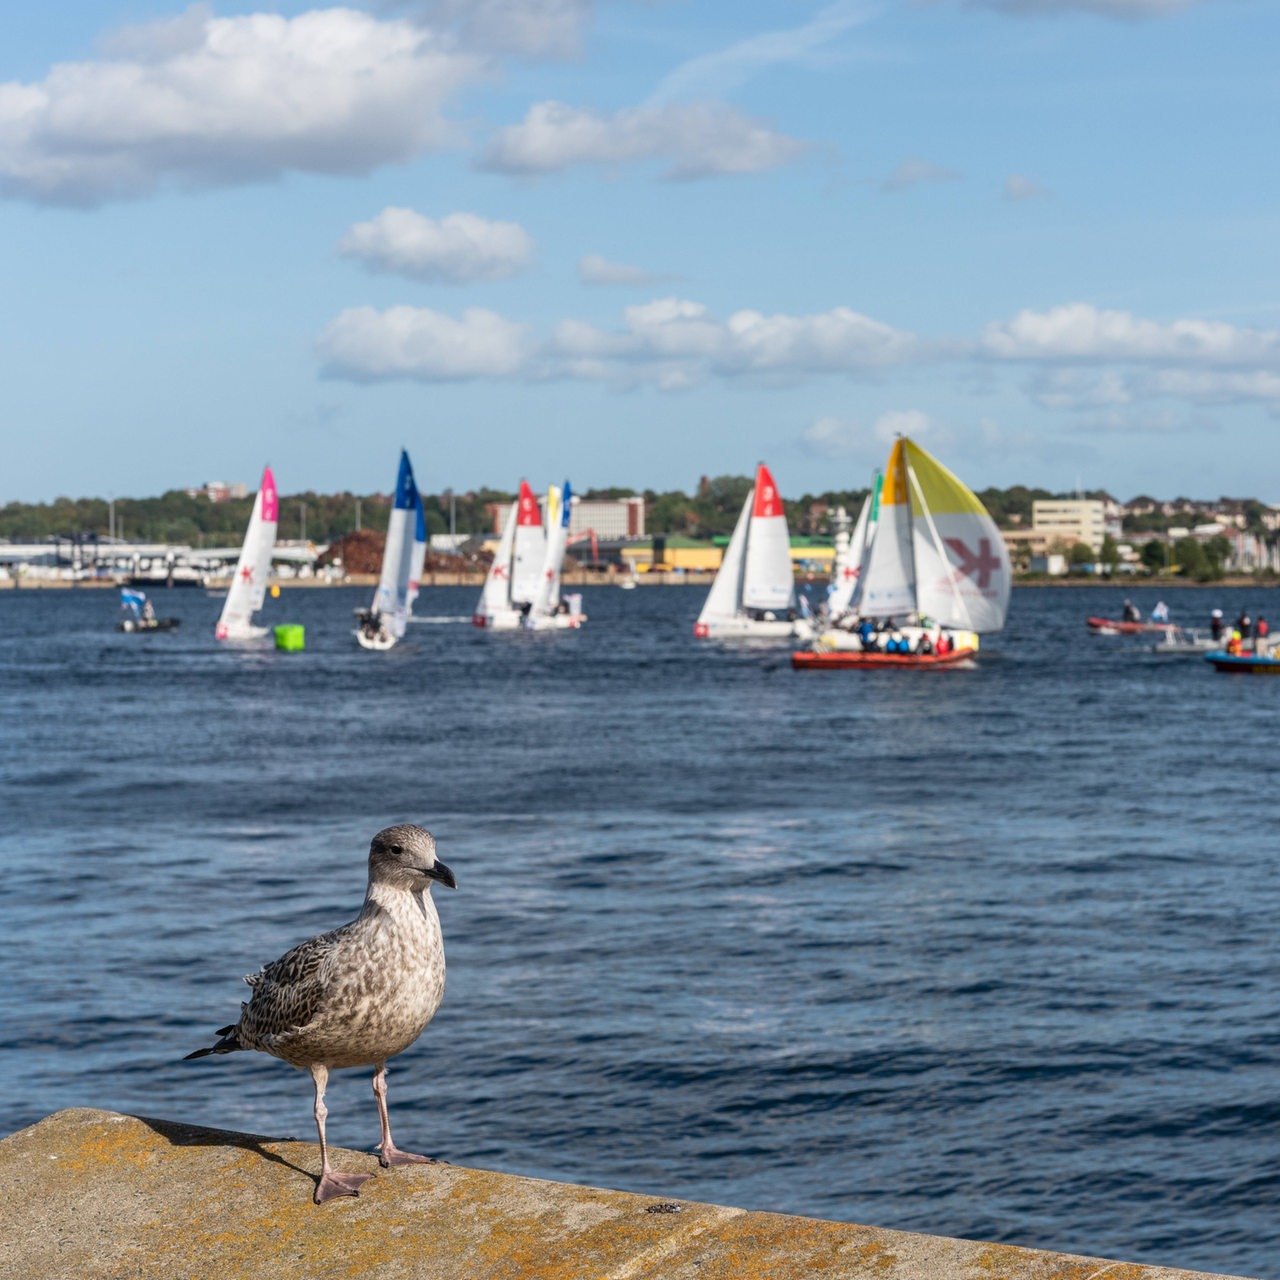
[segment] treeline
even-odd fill
[[[253,506],[254,496],[212,503],[204,496],[192,497],[182,490],[172,490],[156,498],[117,498],[114,503],[115,536],[129,540],[199,545],[235,543],[242,537]],[[280,497],[279,538],[290,541],[305,536],[313,542],[331,542],[359,528],[386,532],[393,496],[385,494],[319,494],[309,491]],[[0,540],[39,541],[49,538],[106,538],[111,531],[112,511],[107,500],[60,498],[49,504],[9,503],[0,509]],[[453,495],[453,518],[458,532],[484,532],[492,526],[485,503],[512,501],[514,493],[484,489],[470,493]],[[450,494],[424,496],[426,520],[430,533],[448,533],[450,521]]]
[[[192,497],[182,490],[172,490],[158,497],[114,500],[115,536],[134,541],[174,542],[193,545],[234,543],[241,537],[252,508],[253,496],[215,503],[202,496]],[[660,491],[613,487],[588,490],[580,496],[591,500],[644,496],[647,531],[705,538],[730,534],[753,481],[750,476],[726,475],[702,479],[691,496],[680,490]],[[332,542],[360,528],[385,533],[392,500],[391,495],[303,492],[280,498],[279,536],[287,541],[305,536],[313,542]],[[0,509],[0,539],[16,541],[109,536],[112,514],[107,500],[60,498],[48,504],[10,503]],[[485,488],[463,493],[423,494],[427,525],[432,534],[449,532],[452,503],[453,527],[457,533],[485,534],[493,527],[487,504],[513,502],[514,492]],[[831,513],[840,506],[854,519],[868,490],[829,490],[782,501],[793,533],[821,535],[831,532]],[[1031,526],[1033,501],[1077,496],[1018,485],[1007,489],[987,488],[977,494],[1000,527]],[[1126,519],[1125,531],[1155,532],[1187,520],[1185,516]],[[1252,504],[1250,524],[1261,528],[1262,504]],[[1100,499],[1106,495],[1096,490],[1082,496]]]

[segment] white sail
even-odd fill
[[[546,537],[542,526],[538,504],[527,482],[522,481],[517,506],[515,537],[511,586],[511,599],[517,605],[532,604],[542,580],[546,548]]]
[[[370,611],[380,619],[387,633],[396,639],[403,638],[410,610],[410,582],[417,583],[413,570],[416,538],[421,517],[421,497],[416,485],[406,450],[401,452],[394,504],[389,520],[379,580]]]
[[[742,575],[747,539],[747,532],[754,496],[754,487],[748,494],[712,585],[697,621],[696,632],[700,629],[704,635],[709,623],[731,620],[740,612],[742,596]]]
[[[860,593],[860,612],[865,617],[903,619],[916,611],[915,571],[910,498],[900,439],[894,444],[882,484],[876,533],[868,556]]]
[[[511,611],[511,580],[512,554],[516,528],[518,503],[513,503],[505,520],[499,544],[486,578],[473,620],[493,617]]]
[[[833,584],[828,596],[828,608],[832,618],[851,609],[859,584],[870,541],[869,533],[872,527],[870,516],[876,497],[874,486],[862,505],[852,536],[844,547],[838,547],[833,569]]]
[[[266,628],[252,625],[252,617],[263,605],[272,560],[278,517],[278,493],[271,468],[267,467],[264,471],[236,567],[215,632],[218,640],[250,639],[266,634]]]
[[[998,631],[1003,627],[1011,591],[1011,567],[1004,539],[978,498],[957,477],[918,447],[906,441],[907,474],[914,502],[914,550],[918,612],[944,625],[980,633]]]
[[[751,518],[748,530],[741,603],[744,609],[785,613],[794,606],[794,577],[790,555],[790,540],[781,498],[768,468],[761,464],[757,469]]]
[[[548,530],[542,575],[530,611],[530,618],[546,617],[554,613],[560,601],[561,573],[568,540],[572,496],[570,486],[566,480],[562,490],[550,488],[546,512]]]

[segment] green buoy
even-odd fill
[[[297,624],[282,624],[274,626],[275,646],[278,650],[289,651],[302,651],[305,647],[305,627]]]

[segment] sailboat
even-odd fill
[[[567,480],[559,491],[554,486],[549,490],[546,509],[548,531],[542,575],[537,591],[523,622],[524,628],[530,630],[578,629],[587,619],[582,610],[580,593],[561,596],[561,576],[572,511],[572,491]]]
[[[546,538],[542,525],[538,502],[527,482],[522,480],[517,500],[513,503],[504,522],[500,543],[488,573],[472,621],[476,627],[497,630],[513,630],[521,627],[525,615],[531,608],[543,579],[546,555]]]
[[[1011,568],[1003,537],[978,498],[949,470],[908,438],[900,436],[893,445],[880,489],[875,535],[865,548],[851,617],[844,623],[821,633],[811,651],[793,653],[792,664],[798,668],[869,666],[952,666],[973,657],[979,646],[979,634],[1002,629],[1010,596]]]
[[[427,543],[423,503],[407,452],[401,450],[394,505],[390,516],[379,581],[370,607],[356,611],[358,622],[355,635],[361,647],[373,650],[389,650],[402,638],[418,591],[424,563]]]
[[[810,624],[799,616],[790,553],[790,540],[781,498],[769,469],[760,463],[715,579],[693,630],[697,638],[782,638],[812,635]]]
[[[141,632],[174,630],[180,626],[180,619],[173,617],[157,617],[154,608],[144,592],[125,586],[121,591],[121,616],[115,629],[124,632]]]
[[[876,472],[871,489],[863,503],[851,538],[848,534],[847,516],[841,507],[839,514],[844,517],[844,528],[837,530],[832,580],[828,592],[827,606],[829,619],[835,620],[855,609],[860,590],[863,563],[874,540],[878,522],[882,475]]]
[[[272,470],[268,465],[264,470],[236,567],[215,632],[216,639],[223,641],[241,641],[261,638],[268,633],[269,628],[252,624],[252,616],[261,608],[264,601],[275,542],[278,516],[278,494]]]

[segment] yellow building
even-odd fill
[[[1032,526],[1035,534],[1044,536],[1047,544],[1058,539],[1069,545],[1077,542],[1086,544],[1096,554],[1100,553],[1105,532],[1104,504],[1101,500],[1067,499],[1034,500]]]

